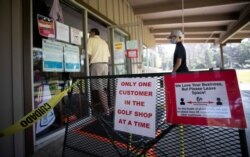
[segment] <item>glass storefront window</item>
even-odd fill
[[[72,77],[81,76],[85,76],[85,66],[84,62],[85,56],[83,48],[82,39],[83,34],[82,31],[83,27],[82,22],[83,17],[82,13],[73,9],[69,6],[61,3],[63,17],[60,25],[61,31],[56,33],[56,29],[59,29],[59,25],[57,26],[55,21],[53,22],[49,15],[52,4],[47,1],[41,0],[33,1],[33,82],[34,104],[33,108],[36,108],[45,103],[57,94],[61,92],[66,88],[70,86]],[[68,103],[68,97],[66,94],[63,99],[59,102],[53,110],[36,123],[35,128],[36,141],[64,127],[66,116],[66,106]],[[76,101],[73,106],[79,113],[79,109],[85,110],[80,106],[81,97],[76,93]],[[79,115],[75,115],[73,110],[70,120],[76,120]],[[82,114],[88,115],[88,112],[82,111]],[[60,40],[58,40],[59,33],[61,33]],[[43,42],[47,41],[47,45]]]

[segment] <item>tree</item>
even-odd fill
[[[224,48],[224,52],[225,58],[224,57],[225,62],[225,65],[226,67],[239,69],[244,68],[246,67],[247,69],[249,63],[247,62],[250,58],[250,41],[246,42],[237,44],[226,44],[228,45]]]

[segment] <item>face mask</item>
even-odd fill
[[[175,44],[176,44],[176,39],[175,38],[171,38],[170,41],[170,43]]]

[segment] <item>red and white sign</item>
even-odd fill
[[[55,28],[54,21],[51,19],[44,16],[38,14],[37,17],[38,26],[39,34],[44,37],[53,38],[55,38]]]
[[[155,118],[156,100],[157,78],[120,78],[117,85],[115,111],[115,130],[122,131],[148,137],[155,137]]]
[[[246,123],[243,108],[235,70],[229,70],[225,71],[218,71],[198,72],[166,75],[165,79],[167,103],[167,123],[180,124],[202,125],[215,126],[229,127],[240,128],[246,128]]]
[[[130,58],[138,58],[138,50],[136,49],[130,49],[132,50],[127,50],[127,57]]]

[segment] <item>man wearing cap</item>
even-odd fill
[[[182,43],[182,40],[184,36],[182,32],[179,30],[173,30],[170,35],[169,37],[170,41],[172,44],[176,44],[176,46],[173,59],[173,68],[172,72],[188,72],[188,69],[186,63],[186,52],[184,47]]]
[[[109,50],[108,45],[105,40],[104,40],[99,36],[100,34],[99,30],[96,28],[92,28],[90,31],[90,37],[87,44],[87,51],[89,56],[90,66],[90,72],[91,76],[95,76],[108,75],[108,65],[110,54]],[[98,91],[98,94],[105,113],[107,115],[111,114],[110,113],[109,108],[107,100],[107,94],[105,90],[106,87],[107,89],[107,81],[104,79],[93,79],[92,88],[93,90]]]

